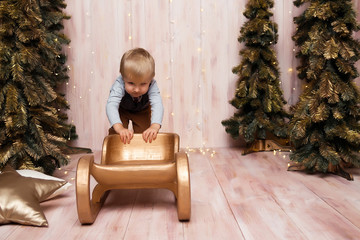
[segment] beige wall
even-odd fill
[[[119,64],[122,54],[127,50],[134,47],[146,47],[156,60],[156,79],[161,91],[165,109],[162,131],[179,133],[181,140],[181,147],[226,147],[240,144],[227,135],[220,121],[233,115],[234,109],[228,102],[233,96],[237,77],[231,72],[232,68],[240,63],[239,51],[241,47],[237,40],[240,28],[247,19],[242,14],[247,1],[243,0],[97,0],[68,0],[65,12],[72,16],[70,20],[65,21],[65,32],[72,42],[65,51],[68,56],[68,61],[70,80],[66,87],[66,96],[70,104],[69,119],[76,125],[79,138],[73,144],[77,146],[89,147],[95,150],[101,149],[102,141],[109,127],[105,111],[105,107],[110,87],[119,73]],[[291,104],[295,104],[302,86],[296,75],[297,61],[294,56],[294,46],[291,36],[294,31],[292,18],[302,11],[294,7],[291,0],[276,1],[274,9],[274,20],[279,24],[279,40],[276,47],[281,73],[281,79],[285,99]],[[359,8],[357,0],[354,5]]]

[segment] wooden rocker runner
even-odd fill
[[[172,133],[159,133],[156,140],[151,143],[145,143],[141,134],[135,134],[130,144],[123,144],[118,134],[105,137],[103,144],[101,160],[101,164],[94,163],[94,155],[85,155],[80,158],[77,166],[76,181],[76,193],[77,209],[79,221],[83,224],[92,224],[95,220],[107,196],[109,190],[114,189],[164,188],[173,191],[177,201],[178,220],[190,220],[191,208],[190,181],[190,176],[188,158],[185,152],[179,150],[179,135]],[[92,192],[92,197],[90,200],[90,174],[98,182]]]

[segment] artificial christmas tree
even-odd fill
[[[350,180],[354,180],[352,176],[343,169],[349,166],[360,166],[359,152],[360,148],[360,110],[359,105],[360,101],[359,92],[353,80],[359,75],[354,65],[360,56],[360,43],[352,37],[352,33],[359,30],[359,26],[356,22],[356,15],[353,9],[351,0],[297,0],[293,2],[298,7],[308,2],[310,6],[299,16],[293,19],[298,28],[292,39],[299,48],[297,55],[301,63],[297,69],[299,78],[305,80],[305,86],[298,103],[294,107],[294,115],[290,123],[290,138],[296,150],[290,155],[291,162],[289,170],[299,170],[305,169],[311,172],[328,172],[338,174]]]
[[[68,80],[67,69],[65,62],[66,58],[62,52],[62,46],[68,44],[70,40],[60,31],[63,29],[62,20],[70,18],[61,11],[66,5],[63,0],[40,0],[36,1],[26,0],[8,0],[0,2],[0,169],[8,163],[15,168],[24,168],[40,170],[51,174],[57,167],[68,163],[67,157],[60,150],[66,146],[66,137],[70,138],[71,126],[66,124],[67,115],[63,110],[67,109],[68,105],[64,95],[56,91],[59,86]]]
[[[245,42],[245,48],[240,51],[242,58],[241,64],[233,68],[233,73],[239,76],[235,96],[230,102],[237,110],[233,116],[229,119],[222,121],[227,133],[236,138],[242,135],[247,143],[247,149],[244,153],[261,150],[272,150],[273,148],[266,148],[269,144],[275,142],[265,142],[264,139],[274,139],[274,136],[284,139],[287,137],[287,127],[286,120],[289,116],[283,109],[285,102],[279,82],[279,70],[275,52],[272,46],[276,44],[278,39],[277,28],[277,24],[269,19],[273,15],[270,9],[274,4],[273,0],[249,0],[243,14],[249,20],[242,26],[238,40],[240,43]],[[288,148],[275,143],[274,148]],[[281,143],[286,143],[286,140]]]

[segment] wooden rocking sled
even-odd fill
[[[172,191],[176,197],[178,217],[179,220],[190,220],[191,206],[190,176],[188,158],[184,151],[179,151],[179,135],[172,133],[159,133],[155,141],[151,143],[145,143],[141,134],[135,134],[130,144],[125,144],[121,141],[120,136],[116,134],[105,137],[103,144],[101,160],[100,164],[94,163],[94,155],[86,155],[80,158],[78,163],[76,177],[76,193],[77,209],[79,221],[83,224],[92,224],[95,220],[107,196],[109,190],[114,189],[166,188]],[[97,183],[91,194],[90,189],[90,175],[94,177]]]

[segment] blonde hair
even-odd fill
[[[134,48],[124,53],[121,60],[120,65],[120,72],[123,77],[131,79],[147,78],[148,77],[152,79],[155,75],[155,62],[153,58],[150,54],[149,52],[142,48]]]

